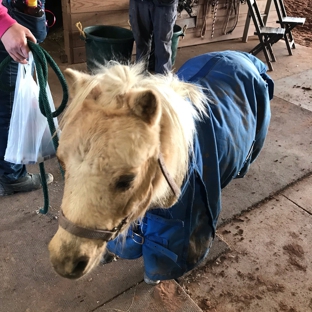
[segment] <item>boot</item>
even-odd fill
[[[28,192],[42,188],[41,178],[40,174],[34,174],[28,173],[23,177],[18,179],[13,182],[9,183],[3,182],[0,179],[0,196],[4,196],[9,195],[20,192]],[[53,182],[53,175],[49,173],[48,172],[45,176],[47,184],[49,184]]]

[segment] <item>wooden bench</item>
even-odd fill
[[[291,17],[287,16],[286,10],[284,5],[283,0],[274,0],[274,2],[276,9],[278,17],[278,21],[277,21],[281,26],[281,27],[285,29],[284,39],[286,43],[287,48],[289,55],[292,55],[292,48],[295,49],[295,43],[291,32],[293,28],[294,28],[299,25],[304,25],[306,19],[301,17]]]
[[[260,43],[249,52],[254,55],[255,55],[262,51],[263,51],[267,63],[270,70],[273,71],[273,67],[272,62],[277,61],[273,52],[272,45],[284,37],[285,33],[285,29],[280,27],[274,28],[276,27],[266,27],[264,23],[257,4],[256,0],[246,0],[249,8],[249,14],[250,14],[256,29],[255,35],[257,35],[259,39]]]

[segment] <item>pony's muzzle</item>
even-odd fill
[[[98,264],[100,260],[106,244],[102,241],[100,242],[77,237],[68,233],[61,228],[59,229],[49,244],[50,260],[55,271],[62,277],[70,279],[78,279],[92,270],[92,268]]]
[[[73,261],[68,261],[65,265],[64,263],[57,260],[56,261],[51,258],[51,261],[54,268],[56,272],[60,275],[65,278],[72,279],[77,279],[83,276],[88,265],[90,260],[90,258],[86,256],[82,256],[77,259]]]

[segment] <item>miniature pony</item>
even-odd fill
[[[111,62],[101,68],[97,74],[91,75],[67,69],[65,73],[72,97],[72,101],[63,118],[61,125],[62,129],[57,156],[65,171],[65,186],[61,208],[59,229],[49,244],[50,257],[53,267],[62,276],[68,278],[79,278],[92,270],[100,260],[105,248],[122,257],[132,259],[144,255],[145,275],[152,280],[177,278],[196,266],[207,254],[214,236],[221,207],[221,189],[236,177],[243,177],[263,146],[268,129],[270,117],[270,102],[273,92],[273,82],[267,74],[265,65],[253,56],[243,52],[225,51],[205,54],[191,59],[182,66],[176,75],[170,73],[164,76],[145,73],[143,64],[127,65]]]

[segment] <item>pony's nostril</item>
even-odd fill
[[[88,264],[89,260],[89,257],[85,256],[81,256],[83,257],[78,258],[76,262],[76,264],[73,269],[72,274],[78,277],[82,275],[83,272]]]

